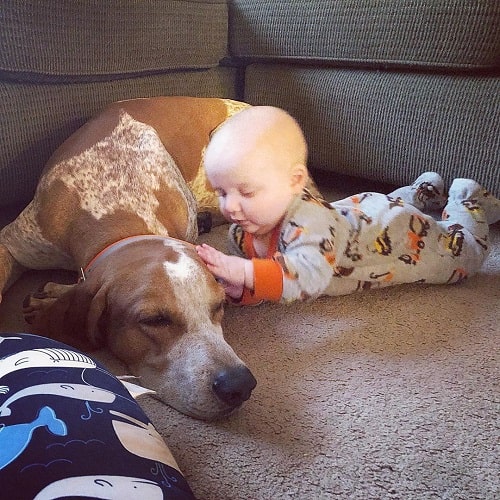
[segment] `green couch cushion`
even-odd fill
[[[266,104],[280,106],[296,117],[304,128],[310,148],[310,166],[340,173],[402,185],[407,184],[424,170],[439,171],[448,182],[454,177],[473,177],[500,196],[500,109],[498,97],[500,93],[500,79],[493,77],[463,76],[401,72],[380,72],[355,69],[315,68],[292,65],[253,64],[248,67],[246,74],[245,100],[252,104]]]
[[[231,54],[236,57],[247,58],[315,60],[330,64],[346,63],[371,67],[395,66],[399,67],[454,68],[500,68],[500,0],[364,0],[311,0],[282,2],[271,0],[229,0],[230,32],[229,37]]]
[[[215,67],[227,51],[227,3],[223,0],[192,1],[188,0],[153,0],[149,1],[103,0],[63,1],[56,0],[5,0],[0,3],[0,77],[34,81],[54,80],[97,79],[101,76],[149,73],[180,69]]]

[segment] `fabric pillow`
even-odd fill
[[[190,499],[195,498],[165,443],[137,403],[121,382],[101,365],[88,356],[64,344],[45,338],[27,334],[0,334],[0,481],[2,498],[48,499],[73,497],[134,499]]]

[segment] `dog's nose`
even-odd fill
[[[236,366],[238,367],[223,370],[217,374],[213,382],[213,389],[218,398],[231,406],[236,407],[240,405],[250,397],[252,390],[256,387],[257,382],[250,370],[245,366]]]

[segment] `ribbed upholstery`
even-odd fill
[[[89,76],[128,74],[186,68],[213,68],[226,53],[227,43],[227,6],[224,0],[199,2],[176,0],[125,1],[121,0],[85,0],[73,1],[3,0],[0,4],[0,70],[15,74],[16,78],[37,81],[56,76],[66,80],[71,76]]]
[[[246,73],[246,99],[252,104],[271,104],[285,108],[297,118],[304,128],[310,145],[310,165],[341,173],[401,184],[406,184],[424,170],[436,170],[449,180],[454,177],[473,177],[500,195],[500,82],[498,78],[355,70],[255,64],[248,67]]]
[[[346,62],[368,66],[438,67],[471,68],[491,68],[500,66],[500,2],[496,0],[390,0],[379,1],[327,0],[279,1],[267,0],[230,0],[230,49],[233,56],[253,59],[257,58],[304,59],[320,60],[327,63]]]
[[[326,170],[406,184],[422,169],[434,168],[450,178],[459,175],[473,176],[499,193],[500,53],[500,0],[298,0],[282,2],[271,0],[48,0],[5,0],[0,3],[0,96],[3,103],[0,124],[0,206],[29,201],[46,158],[80,125],[110,101],[155,95],[181,95],[235,97],[255,103],[269,103],[291,110],[304,123],[310,142],[312,163]],[[249,70],[222,68],[218,61],[229,54],[238,65],[250,65]],[[246,72],[246,90],[239,77]]]
[[[234,98],[234,70],[227,68],[216,68],[209,70],[186,72],[179,72],[115,81],[66,85],[62,84],[58,85],[0,83],[0,94],[2,98],[2,118],[0,122],[0,206],[9,204],[29,201],[33,193],[40,173],[45,163],[54,150],[73,132],[98,111],[111,102],[128,98],[158,95],[174,95],[215,96]]]

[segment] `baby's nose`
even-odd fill
[[[234,213],[240,211],[240,205],[239,201],[238,196],[233,195],[231,194],[227,194],[225,200],[225,210],[228,212]]]

